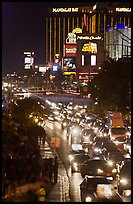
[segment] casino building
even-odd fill
[[[59,63],[66,72],[66,75],[68,75],[68,70],[70,73],[75,73],[79,83],[86,83],[93,78],[95,74],[97,74],[101,64],[106,58],[106,53],[112,53],[109,55],[114,57],[112,51],[113,47],[108,43],[114,43],[111,36],[114,35],[114,31],[111,30],[121,24],[127,28],[131,28],[131,2],[92,2],[85,6],[81,7],[77,7],[49,8],[48,15],[46,19],[46,63]],[[107,27],[112,29],[107,33]],[[75,79],[75,74],[73,74],[73,75]]]
[[[46,40],[45,38],[46,46],[46,63],[50,62],[54,62],[55,58],[56,58],[56,54],[59,54],[59,59],[61,60],[64,55],[64,46],[69,33],[71,33],[75,28],[79,28],[84,29],[84,24],[86,27],[86,32],[93,34],[96,33],[101,33],[103,37],[104,41],[104,45],[105,47],[106,37],[106,26],[110,26],[114,27],[118,25],[118,23],[124,23],[125,26],[131,27],[131,2],[95,2],[91,3],[88,3],[88,6],[68,8],[49,8],[48,12],[48,16],[46,19]]]

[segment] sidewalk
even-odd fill
[[[70,198],[69,193],[70,193],[69,184],[69,180],[65,169],[59,157],[58,161],[59,159],[58,175],[58,179],[56,184],[51,184],[53,185],[52,188],[48,194],[46,200],[46,202],[70,202]],[[7,200],[17,200],[12,202],[26,202],[27,197],[26,197],[23,199],[21,195],[26,192],[30,189],[36,188],[40,186],[40,181],[39,181],[35,183],[37,184],[27,184],[20,186],[19,185],[16,189],[16,196],[14,199],[14,193],[12,193],[11,189],[8,189],[7,195],[6,196]],[[54,159],[55,154],[56,154],[54,150],[50,148],[47,142],[46,142],[45,146],[41,145],[40,146],[40,147],[42,158],[49,158],[53,157]],[[4,201],[2,202],[8,202],[6,201],[2,200]]]
[[[70,188],[69,184],[69,180],[65,169],[59,157],[59,162],[58,175],[58,179],[56,184],[53,184],[53,186],[46,199],[46,202],[70,202],[69,189],[70,191],[69,186]],[[42,152],[42,158],[43,156],[43,152],[44,150],[44,157],[47,158],[53,156],[54,158],[54,151],[52,151],[52,150],[49,146],[47,142],[46,143],[43,151]]]
[[[54,184],[50,192],[47,197],[46,202],[70,202],[69,193],[69,182],[68,177],[66,173],[66,171],[63,165],[59,159],[58,179],[58,180],[56,184]]]

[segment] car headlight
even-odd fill
[[[112,173],[116,173],[118,171],[114,168],[112,171]]]
[[[102,169],[98,169],[97,172],[98,173],[103,173],[103,170]]]
[[[113,164],[113,163],[110,159],[108,162],[109,166],[112,166]]]
[[[75,161],[73,164],[74,167],[77,167],[78,165]]]
[[[89,196],[87,197],[86,197],[85,201],[87,202],[91,202],[92,200],[93,199]]]
[[[67,122],[66,124],[64,121],[63,126],[67,126]]]
[[[124,185],[127,185],[128,184],[128,180],[126,178],[122,178],[121,180],[120,178],[120,183]]]
[[[95,152],[99,152],[99,149],[97,148],[94,149]]]
[[[69,155],[69,158],[70,162],[74,159],[73,155]]]

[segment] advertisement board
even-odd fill
[[[74,44],[72,43],[76,44],[76,34],[74,33],[68,33],[68,37],[66,39],[66,44]]]
[[[82,48],[82,52],[86,52],[97,53],[97,43],[89,42],[88,43],[84,43]]]
[[[77,45],[75,44],[66,44],[65,47],[65,56],[67,57],[72,56],[76,56],[77,50]]]
[[[39,68],[39,72],[46,72],[46,66],[40,66]]]
[[[64,58],[63,64],[63,68],[70,69],[75,69],[76,67],[76,57],[68,57]]]
[[[33,59],[34,52],[24,52],[24,55],[26,55],[24,59],[24,68],[27,69],[31,69],[33,67],[34,63],[34,57]]]

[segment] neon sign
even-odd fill
[[[88,43],[84,43],[83,48],[82,46],[82,51],[85,52],[97,53],[97,44],[95,43],[90,42]]]
[[[82,33],[82,29],[80,28],[77,28],[73,29],[72,33]]]
[[[79,10],[79,8],[53,8],[52,12],[57,12],[55,13],[59,12],[57,13],[62,12],[78,12]]]
[[[116,11],[121,12],[131,12],[131,8],[116,8]]]
[[[65,48],[65,52],[66,56],[76,56],[77,48],[77,46],[75,45],[70,45],[66,44]]]
[[[99,40],[103,37],[97,36],[78,36],[77,39],[78,41],[78,39],[81,40]]]
[[[74,33],[68,33],[68,38],[66,39],[66,43],[76,43],[76,34]]]

